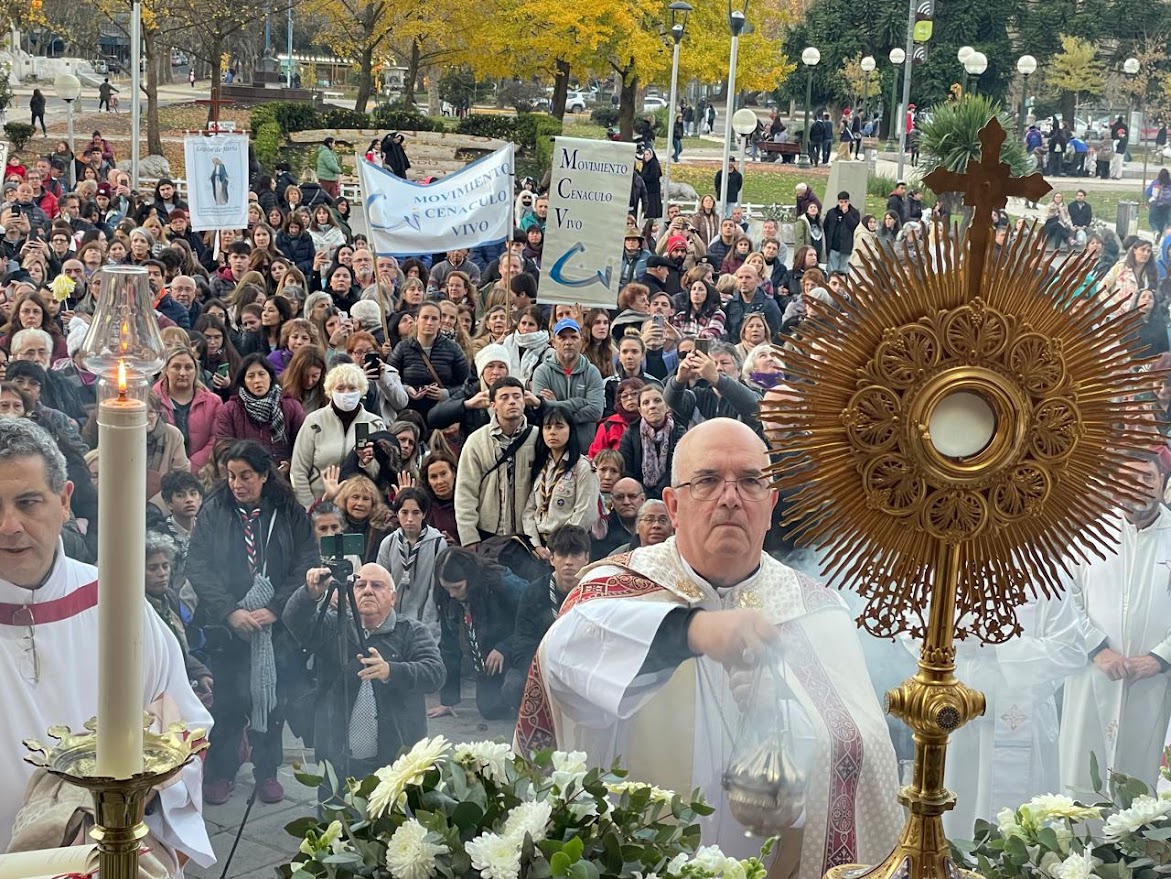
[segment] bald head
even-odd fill
[[[382,624],[395,606],[396,591],[391,573],[384,567],[376,563],[367,563],[360,567],[356,574],[354,590],[356,604],[364,629],[372,629]]]
[[[634,527],[639,508],[645,500],[645,491],[641,483],[631,477],[625,477],[616,481],[611,490],[611,498],[616,512],[631,531]]]
[[[715,418],[704,422],[690,429],[683,435],[676,448],[672,464],[671,481],[674,486],[688,481],[700,462],[719,460],[725,448],[734,448],[748,454],[759,453],[761,470],[769,465],[766,445],[754,431],[742,422],[729,418]]]

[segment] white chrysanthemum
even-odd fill
[[[668,876],[676,876],[680,875],[688,860],[686,853],[680,853],[673,858],[666,866],[666,872]]]
[[[448,846],[427,841],[428,832],[416,819],[410,819],[398,828],[391,837],[387,845],[386,860],[387,867],[394,879],[430,879],[436,874],[436,856],[448,854]]]
[[[503,830],[503,834],[522,844],[526,833],[531,837],[534,843],[545,840],[552,811],[552,805],[546,801],[529,801],[518,804],[508,815]]]
[[[725,859],[723,868],[722,879],[746,879],[747,872],[743,862],[735,858],[730,857]]]
[[[520,868],[521,843],[514,839],[493,833],[485,833],[465,844],[465,850],[471,860],[473,868],[479,871],[482,879],[517,879]]]
[[[1171,800],[1164,800],[1149,796],[1140,796],[1134,800],[1129,808],[1117,812],[1108,818],[1103,829],[1103,838],[1109,842],[1116,842],[1126,836],[1136,832],[1145,826],[1165,818],[1171,811]]]
[[[1045,794],[1035,797],[1022,807],[1022,811],[1026,811],[1038,825],[1051,818],[1067,818],[1079,821],[1099,818],[1101,814],[1100,808],[1084,806],[1079,804],[1071,798],[1064,795]]]
[[[1093,871],[1099,862],[1090,855],[1072,853],[1062,863],[1053,869],[1052,873],[1055,879],[1089,879],[1094,875]]]
[[[456,761],[464,765],[474,764],[488,778],[497,782],[507,781],[506,768],[516,758],[509,744],[483,741],[461,744],[456,747],[454,754]]]
[[[405,787],[420,783],[425,773],[434,767],[437,761],[450,750],[450,743],[442,736],[420,740],[410,751],[402,755],[390,766],[381,768],[374,773],[380,782],[371,794],[367,807],[368,818],[382,817],[389,809],[400,806],[405,800]]]
[[[1024,837],[1024,832],[1017,820],[1017,813],[1012,809],[1007,807],[1000,810],[997,815],[998,831],[1006,838],[1013,836]]]

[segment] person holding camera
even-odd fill
[[[368,563],[357,570],[353,584],[354,605],[362,631],[360,636],[354,625],[345,625],[339,636],[337,611],[319,613],[320,605],[330,600],[330,588],[347,588],[336,582],[329,566],[316,566],[306,571],[304,584],[294,592],[284,609],[282,621],[305,650],[312,652],[317,673],[317,691],[314,746],[318,762],[329,761],[341,775],[361,778],[392,762],[402,749],[408,748],[427,735],[426,694],[437,691],[445,684],[446,673],[437,642],[425,623],[396,612],[396,587],[389,571],[380,564]],[[344,648],[339,649],[339,637],[345,638]],[[338,661],[344,651],[345,664]]]

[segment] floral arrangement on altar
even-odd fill
[[[1067,796],[1050,794],[1038,796],[1014,810],[1006,808],[999,813],[995,824],[980,820],[976,822],[974,843],[953,843],[953,851],[960,863],[986,879],[1161,879],[1171,873],[1171,798],[1166,794],[1155,796],[1142,781],[1119,774],[1110,775],[1108,792],[1104,791],[1097,761],[1092,754],[1090,768],[1096,801],[1086,804]],[[1171,780],[1165,760],[1162,776]]]
[[[699,817],[713,812],[696,790],[690,797],[629,780],[621,768],[588,768],[582,752],[543,751],[527,762],[503,742],[479,742],[455,745],[440,736],[420,741],[391,764],[364,779],[335,784],[331,768],[324,777],[298,773],[300,782],[317,786],[326,780],[336,792],[322,807],[322,817],[297,820],[286,829],[302,841],[297,856],[279,872],[288,879],[372,877],[399,879],[458,879],[477,876],[486,879],[765,879],[773,839],[762,850],[761,857],[742,860],[726,857],[716,846],[700,847]]]

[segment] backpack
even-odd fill
[[[1171,186],[1160,186],[1156,195],[1153,203],[1158,206],[1171,206]]]

